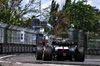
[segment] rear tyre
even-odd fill
[[[76,48],[74,56],[75,61],[84,62],[85,59],[85,55],[84,48]]]
[[[42,46],[38,46],[36,49],[36,59],[38,60],[42,60],[42,59],[43,47]]]
[[[42,55],[43,60],[51,61],[52,59],[52,47],[44,47],[43,50],[43,57]]]

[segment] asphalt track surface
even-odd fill
[[[3,54],[5,55],[0,55],[0,63],[1,65],[0,66],[35,66],[33,65],[38,66],[81,66],[79,65],[84,66],[100,66],[100,55],[86,55],[86,58],[84,62],[80,62],[70,61],[50,61],[36,60],[35,57],[34,53],[26,53],[22,54],[17,54],[9,55]]]
[[[11,62],[11,63],[16,63],[16,64],[25,64],[25,65],[21,65],[21,66],[31,66],[31,65],[26,65],[28,63],[28,64],[35,64],[35,66],[40,66],[41,65],[41,66],[80,66],[81,65],[81,66],[100,66],[100,56],[99,55],[86,55],[86,58],[84,62],[75,62],[75,61],[43,61],[43,60],[37,60],[35,59],[35,55],[31,53],[25,53],[25,54],[16,54],[9,57],[7,57],[5,56],[5,58],[3,60],[5,60],[5,61],[10,63]],[[14,65],[14,66],[17,66],[17,65]],[[18,66],[20,66],[20,65],[18,65]],[[2,59],[2,56],[1,59]],[[13,65],[12,65],[13,66]],[[33,66],[33,65],[32,66]]]

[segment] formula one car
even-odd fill
[[[56,60],[61,61],[62,60],[66,60],[73,61],[71,60],[82,62],[84,62],[85,57],[85,53],[83,48],[78,48],[77,43],[78,42],[75,42],[67,40],[56,40],[52,41],[52,46],[47,46],[49,45],[44,46],[46,45],[42,46],[44,45],[40,46],[37,46],[36,51],[36,59],[39,60],[48,60],[46,61]]]

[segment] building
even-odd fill
[[[47,26],[47,21],[41,21],[41,27],[43,27]]]
[[[53,27],[46,21],[41,21],[41,27],[43,27],[46,31],[50,31]],[[46,29],[46,27],[47,27],[47,28]]]
[[[99,9],[93,9],[94,14],[95,13],[99,12]]]
[[[30,28],[30,29],[39,31],[41,27],[40,24],[40,20],[38,19],[34,19],[31,21]]]
[[[49,25],[47,21],[41,21],[38,19],[34,19],[31,21],[30,28],[30,29],[38,31],[41,31],[39,30],[44,28],[44,32],[45,30],[48,31],[49,31],[53,28],[50,24]]]
[[[40,30],[40,28],[48,27],[47,26],[47,21],[41,21],[38,19],[33,19],[31,22],[31,24],[30,29],[34,30],[38,30],[36,31]]]

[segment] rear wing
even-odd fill
[[[58,42],[54,41],[53,40],[52,45],[64,46],[68,46],[77,45],[77,42]]]

